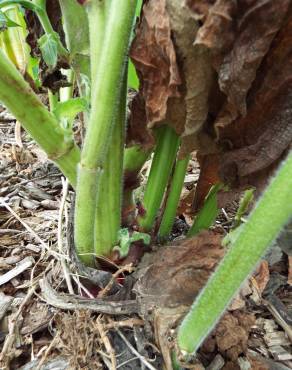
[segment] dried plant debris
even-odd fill
[[[178,96],[178,87],[181,81],[176,61],[176,56],[173,43],[171,39],[170,19],[166,9],[166,0],[160,0],[158,1],[150,1],[143,6],[143,14],[138,28],[136,31],[136,36],[132,44],[130,55],[135,64],[142,85],[141,90],[145,100],[147,119],[148,123],[152,124],[161,121],[165,118],[167,107],[167,102],[170,97]]]
[[[249,183],[262,189],[265,184],[265,180],[274,168],[292,142],[290,99],[291,81],[291,0],[284,0],[279,4],[274,1],[240,1],[228,0],[206,1],[150,0],[144,4],[141,20],[131,50],[131,56],[135,64],[142,83],[139,94],[145,103],[146,119],[139,121],[141,132],[146,132],[146,122],[149,129],[164,123],[171,125],[182,138],[181,156],[194,150],[199,150],[202,157],[217,156],[219,160],[217,168],[210,164],[204,167],[212,166],[213,181],[222,181],[236,188]],[[201,171],[201,177],[206,177],[206,171]],[[200,203],[205,192],[201,191]],[[258,177],[252,178],[256,172]]]
[[[137,271],[137,282],[134,289],[137,293],[140,300],[150,307],[170,307],[182,305],[190,305],[205,283],[219,261],[223,256],[224,250],[221,246],[221,241],[222,235],[212,231],[206,231],[199,234],[197,237],[191,238],[175,245],[160,248],[157,252],[145,256],[139,271]]]

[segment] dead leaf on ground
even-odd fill
[[[254,274],[254,280],[256,281],[259,292],[262,294],[264,290],[265,289],[270,277],[269,266],[267,261],[266,260],[262,260],[255,273]]]
[[[162,308],[162,306],[171,307],[175,305],[190,305],[198,293],[207,281],[211,273],[224,254],[224,248],[221,247],[221,241],[222,235],[214,231],[203,231],[196,237],[188,239],[179,244],[165,247],[158,250],[150,255],[145,256],[140,269],[137,273],[138,280],[135,286],[135,290],[141,300],[147,304]]]

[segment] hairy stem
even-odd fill
[[[90,35],[90,52],[92,59],[97,65],[90,67],[95,74],[91,94],[91,113],[86,132],[80,163],[78,167],[78,177],[75,216],[75,242],[79,254],[93,253],[94,239],[94,223],[98,193],[98,187],[100,183],[100,176],[103,172],[114,124],[114,119],[121,93],[122,77],[124,72],[126,55],[128,48],[134,19],[136,4],[135,0],[124,1],[112,0],[106,21],[106,30],[103,38],[102,53],[97,53],[95,49],[100,50],[100,35],[96,35],[96,43]],[[105,10],[105,1],[100,1],[95,3],[94,11],[101,13],[100,18]],[[95,18],[88,16],[89,22],[95,22]],[[89,24],[89,30],[94,29],[95,25]],[[98,61],[96,54],[101,55]],[[87,258],[85,262],[90,263]]]
[[[125,69],[125,74],[119,108],[115,118],[114,129],[108,151],[108,160],[105,162],[104,171],[101,178],[99,193],[99,197],[100,201],[97,202],[96,209],[94,239],[94,246],[95,254],[99,256],[109,255],[112,249],[117,243],[118,232],[121,227],[121,213],[122,191],[123,157],[125,131],[126,113],[127,81],[127,74]]]
[[[292,199],[291,195],[292,183],[292,151],[283,163],[275,176],[259,200],[256,206],[250,215],[247,222],[243,224],[236,235],[230,248],[212,276],[206,286],[197,298],[181,325],[178,332],[178,341],[179,347],[183,352],[190,353],[194,353],[213,328],[228,305],[233,297],[237,292],[244,281],[256,266],[262,256],[292,216]]]

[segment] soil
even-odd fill
[[[222,210],[212,230],[202,233],[196,238],[184,241],[180,234],[186,231],[192,217],[189,195],[193,190],[197,181],[198,165],[195,159],[190,162],[189,172],[186,178],[179,216],[175,224],[171,246],[152,248],[152,252],[145,255],[133,274],[133,266],[127,265],[113,271],[115,279],[111,279],[111,275],[92,271],[78,265],[67,242],[69,214],[73,191],[70,187],[66,190],[66,184],[59,171],[5,110],[0,107],[0,351],[0,369],[60,369],[157,369],[170,368],[172,350],[176,347],[175,331],[182,317],[222,256],[221,238],[230,228],[236,207],[234,202]],[[244,285],[212,333],[203,344],[197,356],[187,364],[181,364],[181,368],[204,369],[292,369],[292,315],[291,260],[279,248],[276,243],[252,276]],[[67,200],[62,211],[62,197]],[[103,280],[104,286],[97,286]]]

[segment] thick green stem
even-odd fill
[[[171,184],[169,193],[167,198],[166,205],[163,215],[159,230],[159,237],[163,238],[167,237],[170,233],[175,219],[177,208],[179,201],[186,173],[187,168],[190,158],[189,154],[186,158],[182,159],[178,159],[175,168],[173,176],[171,180]]]
[[[195,352],[203,341],[214,327],[222,314],[246,278],[247,278],[268,248],[292,216],[292,197],[291,193],[292,185],[292,153],[291,151],[287,159],[282,165],[250,215],[247,222],[242,225],[230,248],[222,261],[199,296],[198,296],[191,309],[183,321],[178,332],[178,342],[180,349],[184,352],[191,353]]]
[[[80,157],[80,153],[79,149],[74,142],[72,137],[70,137],[63,131],[55,117],[48,111],[13,64],[7,58],[0,49],[0,99],[25,129],[35,140],[47,154],[49,158],[57,164],[73,186],[76,186],[76,167]]]
[[[105,163],[104,170],[101,179],[99,191],[99,200],[96,206],[95,226],[94,235],[94,246],[95,254],[99,256],[109,255],[113,247],[117,244],[118,232],[121,227],[121,211],[122,193],[123,161],[124,139],[125,133],[126,111],[127,85],[127,74],[125,69],[125,74],[119,108],[116,117],[115,117],[114,128],[108,151],[108,159]]]
[[[96,73],[92,86],[91,101],[91,113],[84,142],[80,163],[78,169],[78,177],[75,216],[75,242],[79,254],[86,253],[93,253],[94,239],[94,223],[96,208],[98,197],[98,188],[100,181],[100,176],[103,170],[114,124],[114,118],[116,113],[121,92],[121,82],[124,71],[126,55],[128,48],[134,19],[136,4],[136,0],[123,1],[113,0],[111,4],[106,22],[106,30],[104,34],[102,49],[102,53],[100,53],[100,60],[96,60],[96,47],[100,51],[99,36],[101,35],[96,35],[96,43],[91,35],[90,53],[97,66],[91,66],[92,70]],[[95,3],[98,6],[97,11],[104,12],[104,1],[100,1]],[[95,22],[95,19],[89,16],[89,22]],[[94,25],[89,25],[90,32],[94,29]]]
[[[166,186],[176,157],[179,144],[179,137],[171,127],[165,125],[157,129],[158,131],[158,142],[155,151],[148,180],[146,187],[143,201],[143,205],[146,211],[145,216],[139,217],[138,222],[142,229],[147,232],[151,230],[153,226],[161,204]]]

